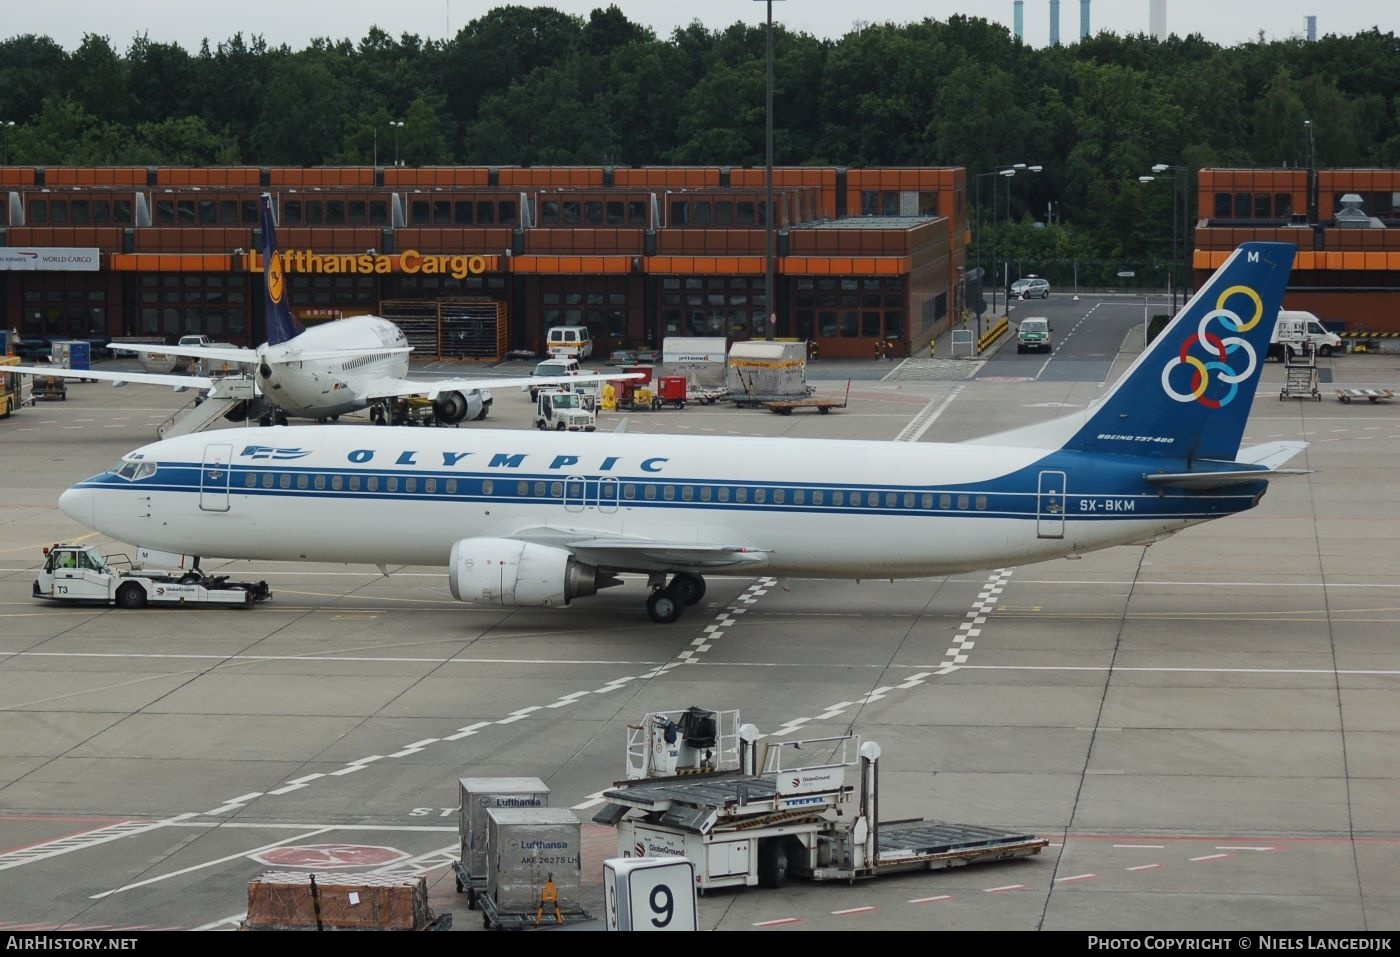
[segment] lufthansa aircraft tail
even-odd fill
[[[287,282],[280,257],[271,207],[271,195],[263,192],[261,202],[261,213],[260,217],[263,246],[262,252],[265,287],[266,322],[266,340],[269,345],[274,345],[290,340],[306,330],[292,316],[288,303]]]
[[[1080,413],[975,440],[979,444],[1015,445],[1098,454],[1139,456],[1192,462],[1200,460],[1235,462],[1296,251],[1293,244],[1254,242],[1242,244],[1193,297],[1101,400]]]

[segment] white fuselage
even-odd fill
[[[402,331],[389,320],[369,315],[342,319],[306,329],[291,341],[260,347],[255,376],[265,397],[288,414],[306,418],[327,418],[364,409],[374,401],[366,394],[370,382],[407,378],[409,367],[408,343]]]
[[[749,569],[836,578],[913,577],[1030,562],[1126,543],[1151,541],[1201,521],[1252,507],[1259,490],[1212,494],[1156,490],[1142,480],[1143,463],[1016,447],[595,433],[306,426],[293,428],[237,429],[185,436],[146,446],[124,459],[157,463],[153,474],[127,479],[112,471],[94,477],[65,492],[59,504],[69,516],[118,540],[165,551],[224,558],[387,564],[447,565],[453,543],[473,536],[516,538],[558,545],[621,540],[758,550]],[[613,563],[619,570],[677,569],[677,562],[640,553],[634,561]]]

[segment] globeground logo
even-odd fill
[[[1248,380],[1258,368],[1258,356],[1253,346],[1241,335],[1255,328],[1263,317],[1263,305],[1259,294],[1251,287],[1236,285],[1226,289],[1217,300],[1216,308],[1203,316],[1194,336],[1183,340],[1178,354],[1163,366],[1161,380],[1164,391],[1171,399],[1182,403],[1195,402],[1212,409],[1222,408],[1234,400],[1240,383]],[[1197,344],[1205,354],[1204,358],[1192,351]],[[1172,381],[1183,386],[1189,382],[1189,391],[1181,391]],[[1189,380],[1177,369],[1189,369]],[[1251,316],[1248,320],[1241,319],[1241,312]]]

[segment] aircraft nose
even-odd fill
[[[95,528],[94,517],[94,493],[88,489],[73,487],[63,492],[59,498],[60,509],[71,518],[89,528]]]

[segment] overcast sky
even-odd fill
[[[303,49],[312,37],[359,40],[375,25],[394,36],[410,32],[429,39],[441,39],[499,4],[472,0],[229,0],[217,3],[186,0],[6,0],[0,22],[0,38],[30,33],[49,36],[71,51],[87,32],[106,36],[118,51],[125,51],[132,37],[145,31],[155,41],[176,42],[194,53],[206,36],[212,45],[237,33],[263,35],[269,42]],[[1400,33],[1400,3],[1395,0],[1166,0],[1168,33],[1198,33],[1226,47],[1255,39],[1261,31],[1270,40],[1305,35],[1305,16],[1316,15],[1318,35],[1357,33],[1377,26],[1382,32]],[[774,0],[773,18],[790,29],[835,39],[850,31],[859,20],[905,22],[929,17],[941,20],[958,13],[980,16],[1012,27],[1013,0]],[[661,38],[696,18],[713,30],[741,20],[761,24],[766,18],[766,0],[707,0],[701,4],[665,0],[617,0],[616,5],[633,21],[652,27]],[[1123,34],[1148,33],[1148,0],[1092,0],[1091,30]],[[1024,0],[1024,40],[1039,48],[1048,42],[1050,0]],[[1080,0],[1060,0],[1061,42],[1074,42],[1080,33]],[[548,6],[585,18],[590,10],[609,5],[597,0],[556,0],[546,3],[521,0],[519,5]]]

